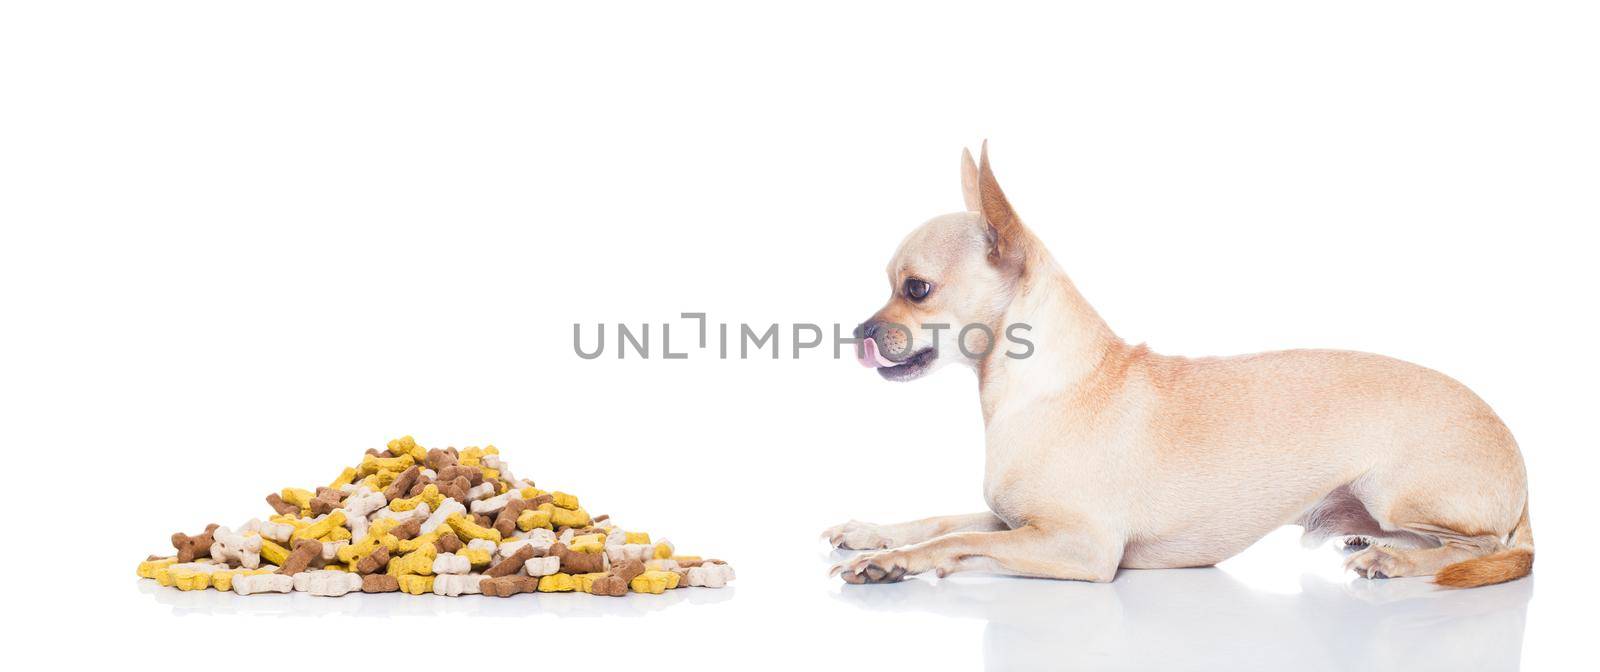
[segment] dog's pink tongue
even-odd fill
[[[878,355],[875,339],[869,338],[864,339],[863,347],[858,352],[858,361],[862,366],[870,368],[877,368],[876,362]]]
[[[891,361],[882,356],[877,347],[875,339],[867,338],[864,342],[860,355],[858,359],[861,365],[871,368],[886,367],[892,367],[899,364]]]

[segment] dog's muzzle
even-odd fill
[[[857,352],[858,363],[866,367],[876,369],[884,378],[892,380],[907,380],[917,377],[926,371],[936,353],[930,346],[916,352],[904,353],[910,344],[910,334],[901,326],[888,324],[877,319],[860,324],[855,331],[855,337],[862,339]],[[887,356],[888,351],[900,355],[898,359]],[[896,341],[887,344],[883,341]]]

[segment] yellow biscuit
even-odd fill
[[[640,574],[630,582],[630,588],[635,592],[659,594],[669,589],[676,588],[679,580],[678,573],[659,570],[650,570]]]
[[[587,553],[597,553],[603,551],[605,546],[606,535],[602,534],[587,534],[575,536],[567,547],[573,551]]]
[[[381,546],[388,547],[392,551],[398,550],[399,540],[393,535],[386,532],[377,535],[371,534],[369,529],[369,534],[361,540],[338,550],[336,559],[346,563],[355,563]]]
[[[292,534],[290,540],[291,544],[300,539],[318,539],[332,532],[334,528],[343,526],[347,520],[344,510],[335,510],[321,520],[299,528]]]
[[[397,456],[404,455],[408,456],[416,463],[422,463],[426,456],[426,449],[418,445],[412,437],[408,435],[397,439],[389,441],[386,447],[390,453]]]
[[[541,577],[538,583],[537,591],[542,592],[569,592],[574,590],[575,586],[575,582],[572,575],[563,573],[557,573]]]
[[[393,518],[381,518],[371,523],[368,527],[368,534],[371,535],[381,536],[386,534],[392,530],[400,524],[400,520]]]
[[[595,573],[589,573],[572,575],[575,592],[592,593],[592,587],[595,580],[609,575],[605,572],[597,572]]]
[[[264,538],[261,541],[262,547],[260,553],[262,559],[271,564],[281,566],[287,559],[290,553],[287,549],[268,539]]]
[[[209,577],[210,581],[211,587],[219,591],[227,591],[231,590],[231,583],[233,576],[242,570],[233,570],[222,570],[211,573]]]
[[[563,508],[557,508],[552,511],[551,520],[552,524],[558,527],[584,527],[590,524],[591,518],[589,514],[583,509],[570,510]]]
[[[156,571],[176,563],[176,557],[166,557],[141,562],[138,566],[137,571],[137,575],[142,578],[153,578]]]
[[[492,561],[492,552],[486,549],[470,549],[464,548],[456,552],[456,555],[466,557],[472,566],[476,567],[489,565]]]
[[[546,511],[532,510],[524,510],[519,515],[516,522],[519,529],[525,532],[538,528],[548,529],[552,529],[551,518],[550,512]]]
[[[299,488],[283,488],[280,492],[280,496],[284,501],[299,507],[306,508],[309,504],[310,500],[314,497],[314,492]]]
[[[210,587],[211,579],[209,572],[201,572],[192,568],[178,568],[170,570],[170,583],[164,584],[177,588],[182,591],[201,590]]]
[[[387,458],[381,458],[369,453],[365,455],[359,468],[359,473],[366,474],[376,474],[386,471],[397,474],[406,470],[415,463],[414,458],[408,454]]]
[[[501,535],[498,530],[481,526],[461,515],[457,514],[448,518],[446,522],[464,542],[473,539],[483,539],[498,543],[501,539]]]
[[[412,595],[419,595],[432,592],[435,577],[431,576],[423,576],[422,575],[402,575],[397,577],[400,588],[402,591]]]
[[[413,574],[418,575],[431,575],[433,571],[433,564],[438,554],[436,547],[429,543],[390,562],[387,570],[388,574],[400,576]]]

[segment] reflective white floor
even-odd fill
[[[327,626],[361,637],[393,630],[390,618],[401,617],[419,628],[428,619],[472,618],[472,630],[490,637],[526,638],[530,632],[565,638],[594,636],[603,627],[604,637],[650,651],[664,668],[716,669],[782,649],[793,666],[913,667],[917,669],[1306,670],[1510,670],[1519,668],[1534,578],[1473,590],[1441,590],[1424,579],[1366,580],[1342,571],[1338,552],[1300,550],[1290,529],[1217,569],[1125,570],[1109,585],[964,575],[938,580],[923,577],[892,585],[848,586],[824,577],[826,567],[843,553],[786,555],[742,569],[738,586],[722,590],[689,589],[627,599],[602,599],[584,595],[546,594],[511,599],[357,594],[331,600],[305,594],[241,596],[213,591],[179,592],[142,580],[128,602],[105,606],[137,632],[169,632],[181,622],[185,632],[233,632],[254,620],[210,616],[328,618]],[[710,660],[680,644],[688,641],[719,642]],[[1567,583],[1548,573],[1547,588]],[[622,617],[599,624],[599,616]]]
[[[1527,605],[1533,591],[1533,579],[1474,590],[1440,590],[1423,579],[1360,580],[1344,585],[1307,575],[1298,594],[1277,594],[1248,586],[1221,569],[1123,571],[1111,585],[998,578],[954,578],[935,583],[919,580],[884,586],[844,586],[837,598],[863,609],[891,612],[922,612],[984,621],[983,653],[988,669],[1257,670],[1516,669],[1519,665]]]

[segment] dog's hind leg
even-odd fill
[[[821,535],[837,548],[857,550],[886,549],[923,542],[947,534],[972,531],[997,531],[1007,529],[1007,525],[992,513],[986,511],[980,513],[934,517],[888,525],[878,525],[854,520],[828,528]]]
[[[1368,578],[1389,578],[1413,576],[1434,576],[1436,583],[1453,587],[1472,587],[1508,581],[1527,575],[1531,570],[1533,553],[1531,532],[1525,505],[1520,520],[1508,534],[1465,534],[1429,525],[1417,525],[1411,530],[1417,533],[1431,535],[1439,541],[1439,547],[1415,549],[1384,548],[1375,546],[1349,556],[1345,566]]]
[[[1455,481],[1444,481],[1444,488],[1436,481],[1424,487],[1377,489],[1362,496],[1364,503],[1385,530],[1398,530],[1432,540],[1438,545],[1427,548],[1387,548],[1375,546],[1347,557],[1346,567],[1368,578],[1435,576],[1435,583],[1456,587],[1469,587],[1509,581],[1526,575],[1531,571],[1533,544],[1525,493],[1518,483],[1469,483],[1467,488]]]
[[[835,565],[830,572],[839,573],[847,583],[879,583],[899,581],[908,576],[933,570],[941,577],[958,571],[985,570],[1019,576],[1105,582],[1113,580],[1125,545],[1111,535],[1087,527],[1044,524],[1030,524],[1019,528],[998,531],[954,533],[902,548],[862,554]]]
[[[1397,548],[1372,545],[1346,558],[1346,567],[1367,578],[1393,578],[1415,576],[1432,576],[1441,569],[1455,563],[1488,554],[1499,549],[1499,542],[1495,538],[1482,536],[1466,537],[1453,534],[1447,537],[1440,537],[1441,545],[1430,548]]]

